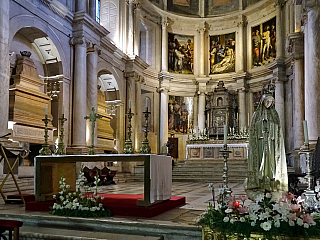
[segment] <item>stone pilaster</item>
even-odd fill
[[[128,31],[127,48],[127,54],[130,55],[134,55],[134,30],[135,26],[134,15],[134,9],[135,7],[134,0],[129,0],[127,1],[128,7]]]
[[[89,0],[89,13],[90,17],[92,17],[95,21],[96,19],[96,0]]]
[[[159,84],[160,104],[160,114],[159,135],[159,153],[161,154],[165,154],[167,153],[167,149],[166,144],[168,140],[168,95],[170,80],[173,78],[167,73],[162,73],[162,71],[159,75]]]
[[[87,92],[87,80],[86,82],[87,75],[87,71],[86,64],[87,66],[86,56],[87,48],[86,43],[84,38],[77,38],[72,40],[72,44],[75,45],[74,70],[73,89],[74,87],[73,100],[73,120],[72,118],[73,126],[73,133],[72,131],[73,136],[72,147],[86,147],[86,121],[84,118],[86,115],[87,104],[86,100]]]
[[[10,70],[9,53],[9,16],[10,0],[4,0],[1,2],[0,13],[0,57],[1,55],[0,62],[0,100],[1,104],[0,105],[0,115],[1,113],[0,122],[0,137],[6,134],[8,130],[8,125],[9,103],[9,74]]]
[[[86,4],[87,6],[87,1],[81,0],[76,0],[76,12],[86,12],[87,7]]]
[[[294,88],[293,95],[293,127],[294,135],[293,133],[294,139],[294,149],[298,151],[303,144],[304,144],[304,140],[303,123],[305,113],[304,108],[304,61],[303,57],[304,57],[303,53],[304,49],[303,42],[303,34],[298,32],[296,33],[292,33],[288,35],[289,44],[288,51],[291,55],[294,62],[294,85],[293,90]]]
[[[236,57],[236,72],[243,72],[245,68],[246,62],[245,55],[246,49],[244,49],[246,45],[245,43],[246,43],[244,35],[244,32],[247,25],[247,20],[245,16],[243,15],[239,18],[241,18],[237,25],[238,29],[238,33],[236,37],[237,52]]]
[[[168,24],[168,20],[165,18],[163,19],[162,20],[162,54],[162,72],[167,72],[168,70],[168,36],[167,28]]]
[[[87,107],[86,113],[87,117],[91,112],[91,108],[94,107],[97,113],[98,111],[98,91],[97,87],[98,83],[97,69],[98,59],[98,51],[97,47],[93,45],[93,46],[89,47],[87,53]],[[92,142],[92,126],[91,122],[87,120],[86,122],[87,130],[87,135],[86,140],[88,146],[90,146]],[[97,127],[98,129],[97,125],[94,130],[95,131],[94,136],[94,145],[97,146]],[[95,123],[98,124],[98,122]]]
[[[273,78],[275,85],[275,108],[278,113],[283,133],[284,138],[285,136],[285,118],[284,97],[284,82],[287,80],[285,72],[285,65],[283,61],[283,60],[278,59],[268,65],[268,68],[272,70],[273,72]]]
[[[206,89],[206,85],[209,80],[208,78],[197,78],[196,81],[197,81],[199,85],[199,89],[198,93],[199,95],[198,114],[198,126],[200,131],[203,131],[205,128],[205,112],[206,102],[206,98],[205,94],[207,93]]]
[[[198,65],[199,71],[200,69],[199,73],[200,77],[204,77],[205,75],[205,61],[204,63],[205,55],[205,33],[206,29],[205,28],[202,28],[198,29],[198,31],[200,34],[200,60]]]
[[[285,45],[285,21],[284,12],[285,0],[275,0],[276,10],[276,21],[277,39],[276,43],[277,47],[276,57],[280,59],[283,58],[284,58],[285,54],[284,55]]]
[[[320,50],[319,46],[320,38],[320,27],[319,23],[320,15],[320,6],[319,1],[315,0],[306,0],[304,8],[307,10],[307,24],[305,24],[305,44],[307,44],[305,54],[305,70],[306,74],[305,89],[305,118],[308,124],[310,144],[316,144],[317,138],[320,134],[320,110],[319,105],[320,97],[319,93],[320,83],[320,71],[319,67],[320,57]]]

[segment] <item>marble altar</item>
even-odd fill
[[[35,195],[37,201],[45,201],[52,200],[52,195],[59,193],[59,181],[62,174],[66,179],[66,184],[69,184],[71,191],[75,191],[76,179],[76,162],[98,162],[102,161],[133,162],[143,162],[144,166],[144,199],[136,203],[141,206],[149,206],[163,200],[167,200],[171,198],[172,178],[172,160],[170,156],[150,154],[102,154],[100,155],[68,155],[46,156],[37,156],[35,159]]]

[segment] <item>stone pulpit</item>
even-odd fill
[[[237,109],[238,109],[237,104],[237,96],[234,91],[229,91],[224,85],[223,81],[219,81],[218,85],[215,90],[207,95],[206,108],[206,119],[208,132],[210,137],[215,137],[223,135],[223,125],[227,125],[232,128],[232,127],[236,127]]]

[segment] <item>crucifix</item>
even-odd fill
[[[94,155],[95,154],[94,151],[94,134],[95,124],[97,120],[97,119],[101,119],[103,116],[99,114],[98,115],[95,111],[95,109],[96,108],[92,107],[90,115],[83,118],[90,121],[92,125],[91,128],[92,132],[91,133],[91,138],[92,142],[90,148],[89,146],[89,150],[88,154],[90,155]]]

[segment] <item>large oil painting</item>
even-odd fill
[[[169,72],[180,74],[193,74],[194,47],[194,37],[192,36],[179,35],[170,33],[168,35],[168,68]]]
[[[169,98],[168,108],[169,112],[168,121],[168,127],[169,131],[177,133],[190,133],[190,129],[194,128],[193,127],[193,97],[174,96],[170,95]]]
[[[252,28],[251,37],[252,35],[252,63],[253,67],[263,66],[264,65],[268,64],[273,61],[276,57],[276,17],[274,17],[274,18],[266,22]]]
[[[210,74],[226,73],[235,71],[235,33],[229,33],[231,34],[218,35],[210,36],[210,48],[209,52],[210,60]]]

